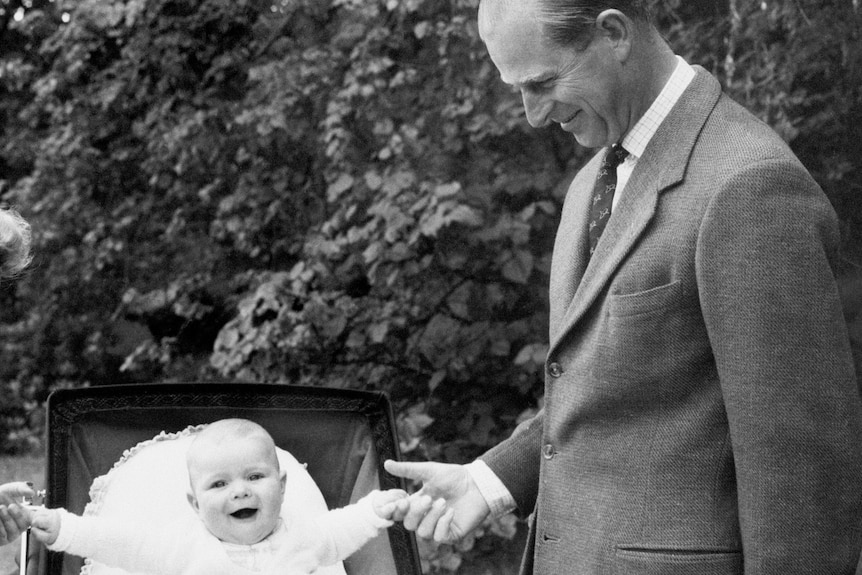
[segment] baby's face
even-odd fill
[[[230,441],[216,445],[211,443],[201,446],[189,469],[192,492],[189,499],[201,519],[210,532],[222,541],[239,544],[249,545],[259,542],[270,534],[278,524],[285,486],[285,474],[279,471],[272,448],[262,441],[251,438]]]

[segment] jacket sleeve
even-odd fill
[[[538,491],[544,412],[543,409],[534,417],[520,424],[508,439],[499,444],[480,457],[500,479],[512,495],[518,507],[519,514],[523,516],[529,515],[535,507]]]
[[[835,214],[822,192],[799,164],[786,160],[765,160],[743,168],[710,202],[702,222],[696,257],[697,279],[704,319],[714,353],[728,418],[736,473],[745,574],[750,575],[854,573],[860,552],[862,504],[862,408],[831,260],[835,257],[838,238]]]

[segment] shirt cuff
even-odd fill
[[[465,466],[491,510],[491,516],[495,518],[514,511],[517,507],[515,500],[509,491],[503,483],[483,460],[476,460],[473,462],[465,465]]]

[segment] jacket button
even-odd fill
[[[553,362],[548,365],[548,372],[551,376],[555,378],[559,378],[563,373],[563,369],[561,365],[557,362]]]
[[[552,459],[555,455],[555,450],[552,444],[546,444],[543,448],[543,457],[548,460]]]

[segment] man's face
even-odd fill
[[[479,27],[490,56],[500,73],[502,80],[520,91],[528,121],[534,127],[542,127],[552,122],[558,123],[566,131],[572,133],[581,145],[593,148],[613,144],[621,139],[627,128],[623,99],[622,70],[607,36],[599,32],[585,49],[557,45],[546,39],[540,26],[532,15],[536,0],[525,0],[505,6],[500,3],[480,13]]]
[[[217,445],[211,443],[201,446],[190,469],[190,479],[192,491],[189,495],[190,502],[209,531],[222,541],[246,545],[257,543],[269,535],[277,527],[284,495],[286,475],[277,468],[277,461],[271,447],[261,440],[250,438],[228,442]]]

